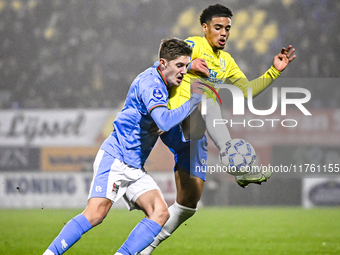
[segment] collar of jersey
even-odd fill
[[[205,36],[204,38],[203,36],[204,40],[205,43],[212,53],[212,54],[217,56],[218,58],[220,54],[220,50],[219,49],[217,55],[213,50],[211,46],[207,40]]]
[[[167,87],[168,89],[169,87],[169,86],[164,76],[159,68],[159,67],[158,65],[156,69],[161,78],[163,82]]]

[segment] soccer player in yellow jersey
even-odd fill
[[[281,49],[280,53],[274,57],[272,66],[259,78],[249,81],[229,53],[222,51],[230,34],[232,13],[230,9],[220,4],[207,6],[200,16],[200,20],[205,37],[190,37],[185,40],[193,48],[192,59],[188,72],[185,76],[180,86],[172,89],[170,93],[169,108],[173,109],[178,107],[190,98],[190,83],[199,77],[205,77],[204,81],[212,86],[219,83],[227,83],[232,84],[240,88],[247,99],[248,88],[252,87],[253,97],[265,90],[280,74],[296,56],[292,54],[296,51],[290,46]],[[186,220],[194,214],[203,189],[206,173],[196,172],[189,166],[200,166],[207,156],[206,147],[207,143],[204,133],[206,129],[209,135],[219,150],[223,149],[224,144],[231,139],[227,126],[223,125],[212,126],[213,119],[222,119],[221,110],[214,102],[212,98],[207,98],[207,114],[202,118],[200,110],[196,109],[187,119],[183,121],[182,125],[161,136],[164,143],[174,152],[176,161],[175,170],[175,179],[177,191],[176,202],[169,209],[170,217],[152,244],[139,254],[144,255],[150,254],[160,243],[167,238]],[[250,183],[260,183],[270,178],[271,172],[254,173],[250,172],[242,176],[235,176],[237,183],[241,186],[246,186]],[[183,141],[191,139],[190,148],[180,145]]]

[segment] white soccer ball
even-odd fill
[[[255,150],[252,145],[248,142],[242,139],[233,139],[227,142],[220,152],[220,161],[222,165],[228,173],[232,175],[237,176],[245,174],[250,171],[252,167],[256,160],[256,155]]]

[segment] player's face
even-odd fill
[[[164,68],[162,72],[169,86],[179,86],[182,81],[184,76],[187,72],[187,68],[190,61],[190,57],[188,56],[181,56],[176,59],[169,61],[163,60],[164,64]]]
[[[202,26],[206,38],[212,48],[215,53],[219,50],[223,50],[230,33],[231,23],[231,19],[227,17],[215,17],[210,21],[206,24],[205,22]]]

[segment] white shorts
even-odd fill
[[[108,153],[101,149],[100,149],[97,154],[93,165],[94,173],[89,193],[89,199],[95,197],[101,197],[110,199],[114,203],[118,201],[122,196],[129,210],[139,209],[135,202],[139,196],[151,190],[160,190],[158,186],[151,176],[147,174],[145,170],[131,167],[120,161]]]

